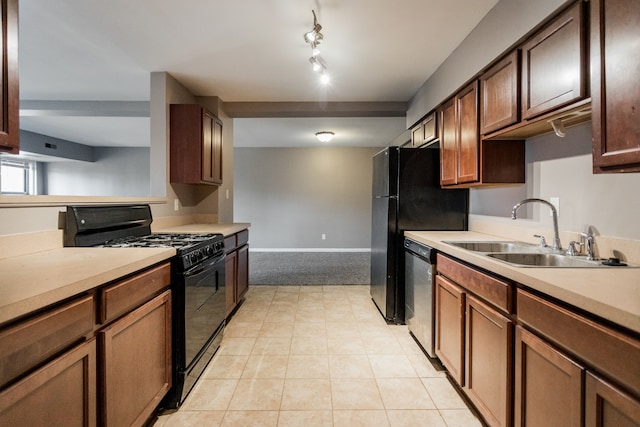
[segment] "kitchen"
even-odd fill
[[[602,236],[613,236],[621,240],[631,240],[631,246],[637,245],[639,230],[633,212],[637,211],[638,197],[633,197],[638,179],[637,174],[592,175],[591,170],[590,141],[592,133],[588,125],[570,129],[562,145],[554,144],[557,139],[552,136],[543,136],[527,141],[527,177],[524,195],[546,198],[558,197],[563,201],[559,229],[575,232],[583,231],[586,225],[595,225]],[[483,24],[461,46],[421,90],[426,95],[414,97],[407,116],[407,124],[412,125],[426,112],[449,95],[476,70],[480,69],[527,31],[520,27],[533,28],[563,2],[550,2],[545,5],[527,6],[519,3],[501,2],[496,10],[487,16]],[[523,199],[523,188],[471,190],[472,219],[477,219],[480,226],[520,230],[520,222],[513,222],[507,218],[514,203]],[[3,234],[57,230],[59,208],[44,206],[3,208]],[[180,212],[182,216],[217,212],[220,223],[231,220],[231,207],[222,195],[226,191],[195,193],[187,188],[176,188],[164,183],[168,201],[176,197],[188,201]],[[152,76],[152,100],[154,83],[160,84],[159,90],[172,93],[169,102],[193,102],[193,98],[184,92],[184,88],[170,77],[162,74]],[[175,213],[170,203],[152,205],[155,218],[172,217]],[[540,218],[532,223],[534,228],[540,222],[545,230],[551,227],[543,218],[543,210],[533,217]],[[224,183],[233,183],[232,169],[226,167]],[[166,131],[159,130],[161,137],[154,136],[152,126],[152,141],[166,140]],[[167,161],[162,149],[154,153],[152,148],[152,155],[157,155],[160,163]],[[530,234],[526,229],[520,232],[520,240],[532,240]],[[160,168],[152,173],[161,175],[166,183],[167,171]],[[499,24],[503,32],[494,36],[490,29]],[[516,12],[517,8],[527,8],[527,13]],[[233,135],[225,135],[225,141],[232,140]],[[511,27],[512,37],[504,36]],[[225,133],[230,130],[225,122]],[[230,152],[226,159],[233,158]]]

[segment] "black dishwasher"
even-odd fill
[[[435,306],[434,289],[436,254],[436,250],[428,246],[405,237],[404,243],[405,253],[405,319],[409,330],[430,357],[436,357],[434,349],[435,339],[435,327],[434,310]]]

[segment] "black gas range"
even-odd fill
[[[172,298],[173,384],[163,403],[165,408],[177,408],[184,400],[198,378],[219,347],[226,316],[224,235],[220,234],[189,234],[151,233],[152,214],[149,205],[126,205],[122,206],[67,206],[64,240],[66,246],[113,248],[176,248],[176,256],[172,258]]]
[[[180,262],[178,266],[183,271],[188,269],[208,259],[219,255],[224,252],[224,236],[221,234],[182,234],[160,233],[153,233],[148,235],[111,240],[94,246],[95,247],[122,248],[139,248],[143,247],[154,248],[162,248],[171,247],[176,249]]]

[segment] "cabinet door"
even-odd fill
[[[234,252],[227,253],[225,261],[225,282],[226,310],[228,316],[235,307],[237,300],[237,251],[232,251]]]
[[[84,427],[97,425],[96,386],[96,341],[90,340],[69,351],[0,393],[0,426],[27,426],[31,427],[60,426],[73,426]]]
[[[511,372],[513,324],[510,320],[493,309],[471,296],[467,295],[466,300],[466,371],[465,392],[491,426],[506,426],[511,424]]]
[[[474,82],[461,91],[456,97],[456,105],[458,152],[458,166],[457,183],[464,183],[475,182],[479,180],[479,143],[478,110],[478,97],[477,82]]]
[[[237,301],[240,301],[245,294],[248,290],[249,282],[249,246],[245,245],[238,250],[237,255]]]
[[[435,352],[449,372],[453,379],[462,386],[464,385],[464,323],[465,295],[462,289],[439,274],[436,278],[436,312],[435,316],[436,330],[436,339]]]
[[[19,152],[19,86],[18,57],[18,0],[1,0],[0,5],[0,22],[2,26],[2,32],[0,36],[2,51],[0,74],[1,79],[0,94],[1,101],[0,106],[0,151],[8,152],[16,154]]]
[[[582,425],[582,394],[583,368],[536,336],[524,329],[518,326],[516,330],[515,371],[515,418],[514,423],[515,427],[538,426],[578,427]]]
[[[457,183],[457,152],[456,123],[455,100],[451,99],[439,109],[440,125],[440,152],[441,172],[440,185],[452,185]]]
[[[213,167],[213,143],[214,131],[213,126],[215,118],[203,109],[202,114],[202,149],[201,162],[202,180],[208,182],[214,182]]]
[[[412,128],[412,135],[411,146],[414,148],[420,147],[423,144],[424,140],[424,136],[423,134],[424,132],[422,124],[418,124],[413,130]]]
[[[593,141],[593,160],[595,172],[613,172],[640,171],[640,80],[637,75],[640,68],[640,57],[638,53],[640,14],[640,8],[637,0],[592,0],[591,5],[591,85]]]
[[[636,427],[640,426],[640,402],[588,371],[586,376],[585,399],[585,427]]]
[[[522,119],[528,119],[585,97],[586,89],[586,84],[585,38],[583,24],[583,1],[579,1],[555,19],[522,46]]]
[[[215,117],[212,124],[212,171],[211,178],[213,183],[218,184],[222,184],[223,180],[222,174],[223,170],[222,157],[222,152],[223,148],[222,141],[222,122]]]
[[[514,51],[492,67],[480,77],[481,109],[481,132],[483,135],[519,122],[519,107],[520,103],[519,90],[519,49]]]
[[[144,424],[152,414],[170,387],[172,375],[171,338],[171,291],[167,291],[103,329],[99,334],[104,365],[104,379],[102,383],[103,426],[139,426]]]

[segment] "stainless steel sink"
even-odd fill
[[[464,249],[476,252],[491,253],[510,253],[514,252],[521,253],[533,253],[542,252],[540,247],[522,242],[506,241],[445,241],[444,243]]]
[[[598,261],[589,261],[585,259],[556,254],[540,253],[489,253],[487,256],[515,265],[529,267],[551,267],[578,268],[607,267]]]
[[[590,261],[582,256],[570,256],[554,251],[550,248],[517,241],[444,241],[443,243],[463,249],[476,252],[480,255],[486,256],[519,267],[539,267],[562,268],[611,268],[611,266],[602,264],[602,261]],[[628,268],[636,268],[640,267],[635,265],[624,265]]]

